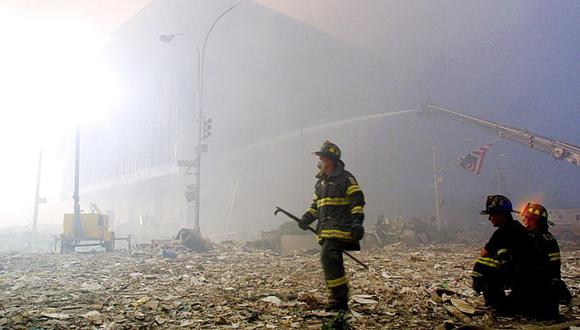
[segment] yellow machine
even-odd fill
[[[61,253],[71,251],[75,251],[75,248],[81,246],[103,246],[107,252],[112,252],[115,248],[115,236],[113,231],[109,231],[109,217],[101,212],[95,203],[91,203],[92,213],[82,213],[80,205],[79,189],[80,157],[80,132],[78,122],[77,124],[75,146],[75,175],[73,201],[73,205],[74,213],[64,214],[63,228],[63,232],[61,236]],[[129,253],[131,251],[130,236],[121,240],[127,240]]]
[[[61,245],[61,252],[74,251],[77,246],[101,246],[105,248],[108,253],[114,251],[115,245],[115,239],[114,232],[109,230],[109,219],[107,215],[96,213],[81,213],[79,228],[75,228],[75,221],[74,223],[75,213],[64,215],[62,240]]]

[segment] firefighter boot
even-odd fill
[[[329,301],[329,305],[326,309],[327,311],[338,312],[342,311],[344,312],[349,310],[348,303],[348,293],[349,291],[348,284],[344,284],[330,289]]]

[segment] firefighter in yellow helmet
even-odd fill
[[[325,141],[319,151],[314,153],[319,156],[318,167],[320,171],[316,176],[315,191],[311,205],[301,218],[300,227],[306,231],[309,224],[318,219],[316,228],[319,242],[321,246],[321,262],[327,287],[329,291],[329,302],[328,311],[348,311],[348,281],[346,277],[343,261],[343,251],[360,250],[359,240],[364,237],[364,228],[362,224],[364,219],[363,209],[365,205],[363,192],[354,176],[345,169],[345,165],[341,159],[341,150],[337,145],[329,141]]]
[[[566,285],[561,278],[561,268],[560,251],[558,243],[554,236],[549,231],[549,226],[554,224],[548,220],[548,212],[544,206],[540,204],[530,202],[525,207],[521,213],[523,223],[527,230],[534,246],[542,258],[542,264],[549,277],[549,289],[544,294],[543,300],[547,304],[546,308],[550,314],[558,315],[558,303],[569,304],[571,300],[571,294]]]

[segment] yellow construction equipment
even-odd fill
[[[63,232],[61,235],[61,253],[75,251],[76,247],[83,246],[103,246],[107,252],[112,252],[115,248],[115,236],[113,231],[109,231],[109,219],[108,215],[103,214],[95,203],[91,203],[92,213],[82,213],[80,206],[79,189],[80,155],[80,134],[79,125],[77,122],[75,145],[75,181],[73,198],[74,204],[73,203],[74,213],[64,214],[63,227]],[[131,249],[130,240],[130,236],[121,240],[127,240],[129,253]]]
[[[114,251],[115,245],[115,236],[113,231],[109,231],[109,220],[108,215],[97,213],[88,213],[80,214],[80,219],[79,228],[75,228],[75,213],[64,214],[63,229],[63,233],[61,237],[61,252],[74,251],[77,246],[103,246],[108,253]]]

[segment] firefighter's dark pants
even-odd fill
[[[345,271],[343,261],[343,252],[345,244],[340,241],[333,239],[326,239],[322,242],[321,255],[321,262],[325,276],[326,285],[330,293],[329,303],[331,308],[335,308],[342,309],[346,308],[348,301],[348,282],[345,276]]]
[[[506,295],[504,291],[504,287],[501,281],[488,282],[483,291],[483,294],[487,305],[493,307],[499,312],[507,314],[521,313],[542,319],[550,319],[558,316],[558,304],[557,297],[545,284],[538,280],[534,282],[523,280],[516,285],[512,285],[512,289],[510,294]]]

